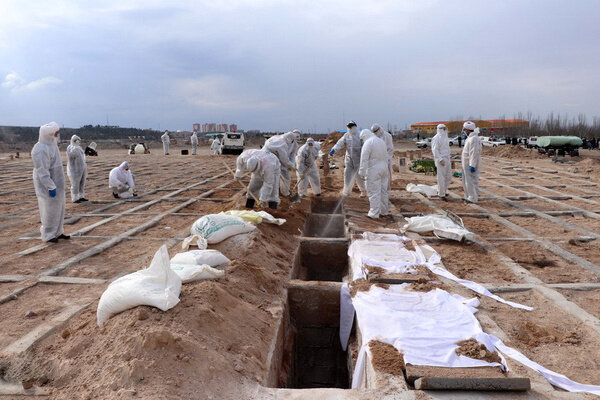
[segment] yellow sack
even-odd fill
[[[253,224],[258,224],[263,222],[272,224],[281,225],[287,221],[281,218],[275,218],[270,214],[264,211],[257,212],[249,210],[230,210],[225,212],[221,212],[221,214],[237,216]]]

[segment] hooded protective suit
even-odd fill
[[[264,203],[274,202],[278,204],[280,202],[278,192],[280,173],[280,162],[274,154],[264,150],[251,149],[243,152],[236,160],[236,168],[235,177],[238,179],[242,177],[245,168],[252,173],[248,189],[254,196]],[[251,194],[247,194],[248,199],[252,198]]]
[[[448,187],[451,181],[452,173],[451,168],[450,151],[447,127],[443,124],[439,124],[437,127],[437,133],[433,138],[431,144],[432,151],[437,171],[438,195],[444,197],[446,196]]]
[[[389,198],[389,194],[391,191],[392,169],[393,156],[394,148],[393,143],[393,139],[390,133],[386,131],[378,124],[372,124],[371,130],[377,137],[383,140],[386,145],[387,157],[387,161],[389,177],[388,184],[388,200]],[[388,207],[389,209],[389,202]]]
[[[130,198],[133,194],[133,190],[135,186],[133,175],[129,169],[129,163],[125,161],[117,167],[112,169],[109,174],[109,187],[113,190],[113,194],[117,195],[118,197],[125,198]]]
[[[318,147],[312,138],[309,138],[305,144],[301,146],[297,154],[296,159],[298,186],[298,193],[302,196],[307,196],[308,184],[310,183],[313,193],[317,195],[321,194],[319,171],[316,164],[316,160],[318,156]]]
[[[167,130],[165,132],[161,137],[161,138],[163,145],[164,154],[167,155],[169,154],[170,137]]]
[[[361,131],[360,138],[363,142],[359,172],[359,176],[364,177],[370,205],[368,216],[372,218],[379,218],[379,215],[388,215],[388,201],[389,173],[387,161],[388,157],[385,142],[377,137],[369,130],[366,129]]]
[[[65,182],[62,162],[57,139],[53,136],[60,129],[57,123],[52,122],[40,127],[39,134],[39,139],[32,149],[31,154],[34,168],[33,171],[33,181],[39,207],[39,211],[42,225],[40,229],[42,241],[48,241],[57,237],[64,233],[63,224],[65,209]],[[51,192],[55,196],[51,197]]]
[[[196,155],[197,154],[198,140],[197,133],[195,132],[194,131],[190,139],[191,144],[192,148],[192,155]]]
[[[218,155],[220,152],[221,143],[219,138],[217,137],[215,137],[212,142],[211,144],[211,148],[213,151],[213,155]]]
[[[481,164],[481,156],[482,146],[479,135],[479,128],[475,128],[475,131],[471,132],[465,142],[463,149],[461,158],[463,173],[463,186],[465,198],[467,201],[476,202],[478,201],[478,187]],[[474,172],[470,172],[472,168],[474,168]]]
[[[80,145],[80,139],[77,135],[73,135],[70,140],[70,144],[67,148],[67,174],[71,183],[71,193],[72,201],[75,202],[81,199],[84,199],[85,182],[87,177],[87,169],[85,155],[83,150]]]
[[[285,196],[289,195],[291,180],[291,173],[290,169],[295,169],[294,162],[295,153],[292,153],[295,147],[296,138],[296,134],[292,132],[288,132],[282,135],[273,136],[266,141],[263,149],[275,155],[280,160],[280,175],[279,186],[281,194]]]
[[[361,157],[361,150],[362,146],[359,133],[356,126],[352,126],[337,142],[332,149],[333,152],[337,152],[346,147],[344,174],[344,182],[343,195],[348,196],[351,192],[356,181],[360,190],[363,195],[366,191],[365,184],[361,177],[357,176],[360,165]]]

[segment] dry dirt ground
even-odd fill
[[[159,154],[129,156],[118,150],[101,151],[99,157],[88,157],[87,203],[72,204],[67,187],[65,232],[74,236],[69,240],[47,245],[39,240],[39,217],[31,177],[31,160],[27,157],[11,161],[1,156],[0,237],[0,398],[103,399],[155,398],[160,399],[345,398],[392,398],[394,394],[385,391],[280,391],[268,387],[273,368],[270,355],[286,300],[293,259],[308,216],[310,199],[292,204],[285,198],[274,216],[288,219],[283,226],[261,224],[251,234],[239,235],[211,247],[220,250],[233,261],[224,266],[225,278],[183,285],[179,304],[165,313],[150,307],[137,307],[113,317],[100,329],[96,324],[96,308],[100,295],[113,278],[147,267],[156,250],[165,243],[171,256],[178,252],[192,222],[204,214],[244,207],[243,189],[222,163],[234,168],[235,156],[213,156],[203,147],[197,156],[182,156],[176,148],[169,157]],[[582,383],[600,384],[600,247],[596,241],[600,231],[600,176],[594,159],[581,159],[572,164],[558,164],[525,151],[515,158],[512,152],[486,152],[481,180],[481,201],[476,206],[462,202],[461,180],[453,177],[450,202],[408,194],[404,189],[408,182],[434,184],[436,177],[413,173],[403,166],[394,175],[391,200],[396,221],[377,224],[373,227],[398,231],[403,217],[449,209],[463,218],[466,227],[478,234],[477,243],[463,244],[423,237],[441,253],[445,267],[459,277],[482,283],[505,298],[536,307],[532,312],[517,310],[484,298],[478,316],[485,330],[493,333],[540,364]],[[129,200],[114,199],[107,186],[109,169],[128,159],[135,176],[139,197]],[[594,398],[554,389],[536,373],[515,362],[508,363],[515,374],[531,378],[534,386],[527,398]],[[339,167],[323,180],[324,197],[337,198],[341,186],[342,154],[332,159]],[[368,203],[356,191],[346,203],[358,225],[371,223],[360,216]],[[516,398],[510,395],[479,393],[449,398]],[[428,398],[436,394],[412,390],[408,398]],[[394,365],[394,352],[385,352],[387,365]],[[412,149],[414,145],[402,143],[397,150]]]

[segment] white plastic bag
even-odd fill
[[[438,214],[430,214],[428,215],[406,218],[407,224],[403,225],[402,231],[410,231],[419,233],[432,231],[437,237],[460,241],[464,239],[469,240],[473,240],[475,236],[473,233],[457,224],[453,220],[446,216]]]
[[[215,279],[223,277],[225,273],[224,271],[213,268],[208,265],[180,264],[171,264],[171,268],[181,279],[183,283],[186,283],[198,280]]]
[[[436,185],[431,186],[422,184],[417,184],[409,183],[406,187],[406,191],[414,193],[420,193],[424,194],[428,197],[434,196],[438,195],[438,186]]]
[[[204,250],[192,250],[185,252],[176,254],[171,260],[171,264],[178,264],[207,265],[213,267],[231,262],[230,260],[219,251],[210,249],[206,249]]]
[[[191,236],[185,239],[182,245],[183,250],[187,250],[193,241],[197,239],[197,245],[199,249],[206,249],[208,244],[213,244],[221,242],[231,236],[249,232],[257,228],[254,225],[245,221],[241,218],[236,216],[221,214],[208,214],[195,221],[190,230]]]
[[[100,327],[113,315],[140,305],[148,305],[166,311],[178,304],[182,282],[178,275],[170,268],[169,255],[166,246],[162,245],[153,257],[150,267],[124,276],[111,283],[101,296],[97,310],[97,322]]]

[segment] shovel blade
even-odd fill
[[[291,202],[301,203],[301,199],[297,192],[296,194],[290,194],[288,198]]]

